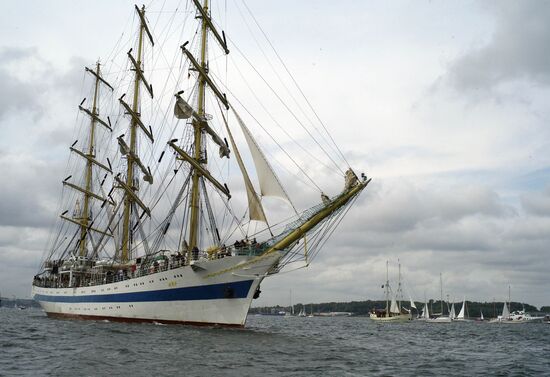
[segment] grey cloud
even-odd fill
[[[461,56],[451,63],[447,77],[453,86],[460,90],[492,89],[499,84],[514,80],[525,80],[546,85],[550,84],[550,30],[550,2],[531,0],[527,1],[498,1],[490,3],[488,8],[495,16],[496,28],[488,44],[480,48],[474,49]]]
[[[550,216],[550,186],[541,192],[533,192],[525,194],[521,197],[521,203],[524,210],[529,213],[534,215],[543,216]]]

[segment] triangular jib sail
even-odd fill
[[[259,146],[249,130],[235,110],[233,109],[234,113],[243,132],[255,165],[260,187],[260,196],[267,196],[278,197],[285,200],[294,207],[288,195],[282,186],[278,178],[275,174],[266,157],[261,150]]]

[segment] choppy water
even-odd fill
[[[9,308],[0,308],[0,376],[155,376],[425,376],[550,376],[550,324],[505,325],[470,323],[436,324],[417,323],[393,324],[377,324],[364,317],[313,318],[250,316],[245,330],[188,327],[175,325],[127,324],[103,322],[58,320],[48,319],[42,311],[32,309],[21,311]]]

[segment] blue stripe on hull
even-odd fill
[[[252,284],[253,280],[245,281],[199,286],[150,291],[126,293],[97,295],[67,296],[47,295],[37,294],[33,297],[37,301],[71,303],[96,303],[119,302],[144,302],[167,301],[206,300],[232,298],[246,298]]]

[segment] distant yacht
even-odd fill
[[[440,272],[440,280],[441,300],[441,312],[433,317],[427,319],[426,322],[431,323],[451,323],[452,321],[452,317],[450,316],[446,316],[444,315],[443,296],[442,279],[442,275]]]
[[[515,324],[520,324],[532,322],[542,322],[544,317],[536,317],[532,316],[528,313],[523,310],[510,312],[509,304],[511,308],[510,290],[509,286],[508,304],[505,300],[503,307],[502,314],[495,319],[491,320],[490,323]]]
[[[373,309],[370,313],[370,319],[382,322],[403,322],[412,320],[412,316],[410,310],[407,313],[407,310],[401,306],[402,291],[401,280],[401,269],[399,263],[399,269],[398,286],[396,294],[392,294],[389,282],[388,267],[388,262],[386,262],[387,272],[387,278],[384,286],[386,299],[386,306],[384,310],[379,310]],[[391,306],[390,303],[390,294],[391,296]],[[399,300],[398,302],[396,296]]]
[[[306,317],[310,318],[314,317],[313,312],[313,305],[311,305],[311,313]]]

